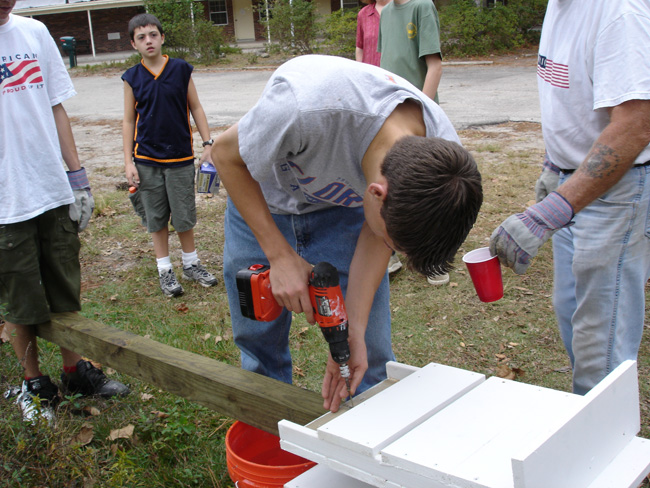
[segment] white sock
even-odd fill
[[[172,269],[172,266],[171,261],[169,256],[164,257],[155,259],[157,262],[157,266],[159,274],[161,274],[168,271]]]
[[[199,261],[196,250],[194,252],[188,253],[182,252],[182,259],[183,267],[186,268],[190,267],[194,264],[195,264]]]

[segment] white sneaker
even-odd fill
[[[29,380],[22,381],[22,387],[16,397],[15,402],[21,409],[24,422],[37,422],[40,420],[44,420],[51,424],[54,422],[54,405],[57,401],[58,397],[58,388],[50,380],[48,376],[42,376]],[[5,392],[5,398],[9,398],[16,390]]]
[[[387,269],[389,274],[391,274],[401,269],[402,265],[402,264],[399,258],[396,253],[395,253],[391,255],[388,265]]]
[[[446,274],[438,275],[429,275],[427,278],[428,283],[435,286],[443,285],[448,283],[450,278],[448,273],[444,273]]]

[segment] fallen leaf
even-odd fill
[[[151,394],[146,393],[142,393],[140,396],[141,400],[146,401],[150,400],[155,397]]]
[[[181,313],[186,313],[190,310],[189,309],[185,303],[180,303],[175,307],[176,311],[180,312]]]
[[[503,354],[497,354],[499,353],[495,354],[495,357],[498,359],[503,361],[503,360],[507,359],[507,356]]]
[[[457,287],[458,285],[458,283],[454,282],[450,282],[449,285],[449,287]]]
[[[153,414],[158,418],[162,419],[170,417],[169,416],[169,414],[155,410],[151,412]]]
[[[214,341],[215,339],[215,344],[220,342],[224,339],[223,338],[221,335],[217,335],[216,337],[215,335]]]
[[[211,336],[211,334],[210,333],[206,333],[202,338],[203,342],[204,341],[208,340]]]
[[[71,443],[77,443],[83,446],[88,444],[92,441],[94,434],[93,425],[89,423],[84,423],[81,427],[80,431],[77,435],[72,438]]]
[[[131,423],[123,428],[112,430],[109,435],[109,440],[115,440],[121,438],[128,439],[132,437],[134,431],[134,427]]]
[[[510,380],[515,379],[516,376],[514,372],[507,366],[503,364],[499,364],[497,367],[497,376],[501,378],[508,379]]]
[[[92,416],[97,416],[101,414],[100,410],[97,408],[93,406],[84,406],[82,410],[86,413]]]
[[[5,325],[0,325],[0,343],[5,342],[9,342],[10,340],[9,334],[5,331],[4,326]]]
[[[297,376],[304,377],[305,375],[304,371],[300,368],[298,367],[294,367],[294,372]]]

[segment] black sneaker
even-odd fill
[[[15,397],[15,403],[18,404],[22,411],[24,421],[29,422],[36,422],[42,419],[52,424],[54,417],[54,409],[59,399],[57,386],[51,382],[50,377],[45,375],[23,381],[22,388],[12,388],[3,395],[7,399]]]
[[[79,393],[86,396],[98,395],[107,398],[117,396],[126,396],[129,392],[129,388],[118,381],[109,380],[101,370],[95,367],[88,361],[81,360],[76,364],[77,370],[75,373],[63,373],[61,376],[63,386],[67,393]]]

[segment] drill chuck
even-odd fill
[[[320,327],[324,337],[329,344],[331,356],[336,363],[340,365],[346,364],[350,357],[350,351],[348,341],[348,319],[340,286],[338,271],[334,266],[326,262],[321,262],[314,267],[310,276],[310,297],[314,311],[316,321]]]

